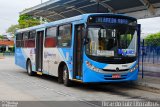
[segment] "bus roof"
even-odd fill
[[[33,30],[34,30],[47,27],[52,26],[54,26],[66,23],[70,23],[76,21],[82,20],[87,21],[88,16],[93,15],[107,15],[111,16],[109,15],[118,16],[123,16],[134,19],[135,20],[137,19],[129,16],[123,15],[125,14],[120,14],[106,13],[91,13],[89,14],[84,14],[76,16],[69,18],[64,19],[52,22],[46,23],[47,24],[42,24],[37,26],[29,27],[24,29],[20,29],[15,32],[18,33],[26,31]]]

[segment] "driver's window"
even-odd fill
[[[89,28],[88,31],[88,37],[90,38],[89,45],[89,51],[88,49],[89,53],[96,54],[97,47],[98,41],[98,37],[99,33],[98,35],[99,31],[99,28]],[[94,29],[94,30],[93,31],[93,29]]]

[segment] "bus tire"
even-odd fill
[[[62,84],[63,82],[63,78],[60,74],[58,77],[58,83]]]
[[[35,75],[35,72],[32,71],[32,65],[30,60],[28,60],[27,63],[27,72],[29,76],[31,76]]]
[[[71,86],[71,81],[69,79],[69,73],[68,69],[66,65],[64,65],[63,70],[63,81],[64,85],[68,87]]]
[[[63,82],[63,66],[65,65],[61,64],[60,65],[58,69],[58,83],[62,84]]]

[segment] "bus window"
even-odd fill
[[[23,35],[23,39],[26,40],[28,39],[28,32],[24,32]]]
[[[28,32],[24,32],[23,35],[23,37],[24,47],[27,47],[28,43]]]
[[[21,38],[21,33],[17,33],[19,34],[16,34],[16,47],[21,47],[21,42],[22,36]]]
[[[45,47],[47,48],[52,47],[56,47],[57,42],[56,44],[57,41],[56,40],[57,28],[55,27],[49,27],[51,28],[47,28],[46,32],[45,43]]]
[[[27,47],[30,48],[34,48],[35,46],[35,41],[36,31],[30,31],[29,34],[27,42]]]
[[[59,26],[58,33],[59,34],[58,37],[58,46],[63,47],[70,47],[71,45],[71,39],[72,31],[72,27],[70,23],[69,25],[67,25]]]
[[[24,33],[22,33],[21,36],[21,47],[24,47],[24,37],[23,39]]]

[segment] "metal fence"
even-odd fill
[[[141,43],[141,47],[140,48],[141,51],[140,58],[144,57],[143,58],[143,62],[147,63],[156,64],[160,64],[160,39],[151,39],[153,40],[149,39],[151,40],[146,39],[146,40],[143,39]]]
[[[145,73],[143,74],[145,75],[155,76],[158,77],[156,76],[160,77],[160,39],[143,39],[142,41],[141,39],[140,54],[140,70]]]

